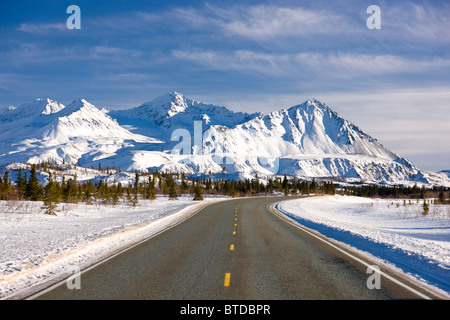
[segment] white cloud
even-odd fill
[[[450,3],[441,2],[435,3],[431,6],[426,3],[420,4],[406,2],[391,6],[387,6],[383,12],[383,28],[389,29],[389,36],[401,39],[414,39],[422,41],[424,43],[436,42],[448,45],[450,38],[450,16],[446,13],[450,12]]]
[[[189,61],[209,69],[226,71],[227,70],[236,70],[242,72],[254,72],[274,76],[289,76],[296,77],[301,73],[307,72],[310,77],[325,75],[337,78],[344,78],[363,77],[369,75],[404,73],[419,73],[425,71],[429,72],[450,67],[450,59],[434,58],[427,60],[418,60],[392,55],[378,55],[343,53],[324,54],[315,52],[305,52],[294,54],[263,53],[246,50],[238,50],[231,52],[204,50],[173,50],[172,54],[175,58]]]
[[[30,33],[39,34],[43,34],[51,32],[58,32],[62,31],[67,30],[67,28],[66,24],[62,23],[38,23],[34,24],[26,23],[22,23],[17,30],[20,31]]]
[[[295,8],[258,5],[259,6],[226,8],[226,10],[215,7],[209,7],[210,11],[221,21],[217,24],[229,35],[235,35],[260,40],[269,40],[276,37],[293,36],[291,35],[299,36],[325,34],[329,35],[344,31],[349,32],[349,23],[342,17],[331,12],[323,10],[321,11],[308,9],[297,7]]]
[[[90,49],[90,58],[99,59],[114,58],[132,58],[140,55],[141,53],[140,51],[136,50],[131,50],[115,47],[100,46],[96,46]]]

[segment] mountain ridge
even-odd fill
[[[316,98],[311,98],[300,104],[266,114],[258,112],[253,113],[235,112],[225,107],[198,102],[173,91],[136,107],[123,110],[103,111],[81,98],[65,106],[50,99],[35,100],[34,104],[25,104],[18,108],[27,111],[20,114],[12,109],[0,113],[0,121],[3,127],[0,131],[0,166],[13,162],[35,162],[49,159],[69,163],[81,163],[87,166],[117,166],[129,170],[154,170],[183,172],[190,175],[209,174],[225,175],[235,178],[281,174],[295,175],[301,178],[325,178],[358,182],[396,184],[418,182],[446,181],[443,173],[427,174],[416,167],[408,160],[385,147],[376,139],[367,134],[356,125],[348,121]]]

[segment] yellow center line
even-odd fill
[[[230,273],[226,273],[225,276],[224,282],[224,286],[227,287],[230,285],[230,279],[231,275]]]
[[[236,233],[236,231],[233,231],[233,235],[237,234]]]
[[[234,249],[234,244],[231,244],[230,249],[230,251],[233,251]]]

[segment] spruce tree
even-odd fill
[[[203,199],[203,191],[200,185],[197,183],[194,187],[194,199],[192,200],[198,201],[202,201]]]
[[[289,185],[287,184],[285,184],[284,191],[284,195],[287,196],[289,195]]]
[[[30,173],[30,177],[28,182],[26,186],[25,197],[33,201],[37,201],[41,199],[43,192],[42,187],[39,183],[37,177],[36,169],[36,165],[32,163],[32,167]]]
[[[426,203],[426,199],[424,199],[423,206],[423,215],[428,215],[429,211],[429,206],[427,202]]]
[[[57,205],[60,201],[60,193],[59,186],[58,182],[54,181],[51,175],[50,175],[48,179],[48,182],[44,189],[44,200],[43,198],[44,204],[42,208],[43,209],[45,209],[45,213],[48,214],[52,215],[56,215],[56,211]]]
[[[135,173],[134,194],[134,197],[132,203],[135,207],[138,202],[139,184],[139,175],[137,170]]]
[[[126,191],[126,198],[127,202],[131,202],[132,200],[131,196],[132,190],[132,188],[130,184],[128,184]]]
[[[147,191],[146,191],[148,200],[149,199],[152,200],[156,199],[156,195],[155,180],[154,178],[149,177],[149,181],[147,187]]]
[[[169,194],[169,200],[176,200],[178,199],[177,195],[176,186],[175,188],[175,183],[172,183],[170,187]]]
[[[444,204],[445,202],[445,198],[443,190],[441,188],[438,198],[440,204]]]
[[[8,189],[10,185],[9,174],[10,173],[6,170],[3,177],[3,187],[6,189]]]
[[[9,175],[8,171],[5,171],[3,178],[3,180],[0,176],[0,191],[1,199],[8,199],[8,193],[10,186]]]
[[[92,194],[94,187],[91,181],[89,181],[84,187],[84,194],[83,192],[84,199],[86,202],[86,204],[92,204]]]
[[[0,200],[6,200],[11,199],[12,195],[11,194],[12,189],[10,180],[9,179],[9,174],[7,170],[4,174],[3,179],[2,179],[0,175]]]
[[[111,188],[111,194],[112,192],[111,199],[112,197],[111,201],[114,206],[117,205],[119,200],[118,187],[113,185]]]

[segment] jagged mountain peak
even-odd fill
[[[67,115],[69,114],[83,109],[87,112],[102,112],[98,108],[89,102],[82,98],[80,98],[76,100],[66,106],[65,110],[61,114],[61,116]]]
[[[193,126],[193,121],[201,121],[205,126],[216,125],[222,125],[231,127],[249,120],[257,116],[260,113],[250,114],[239,112],[235,112],[223,106],[204,103],[191,99],[176,91],[173,91],[130,110],[112,112],[111,114],[117,116],[122,119],[133,118],[145,119],[156,126],[171,129],[175,127],[186,127]]]
[[[120,126],[117,121],[101,110],[94,105],[84,99],[80,98],[67,105],[67,107],[56,115],[54,119],[48,126],[53,130],[57,127],[59,131],[63,130],[68,136],[77,135],[89,136],[95,133],[102,136],[119,136],[124,133],[128,136],[129,132]]]
[[[23,104],[18,107],[10,107],[3,112],[0,116],[0,122],[9,122],[21,119],[28,118],[36,116],[48,116],[59,112],[65,108],[63,104],[48,98],[42,99],[43,98],[38,98],[33,101]]]
[[[33,105],[36,105],[41,114],[46,115],[48,115],[56,113],[60,111],[66,107],[62,104],[56,101],[54,101],[48,98],[45,99],[36,99]]]
[[[425,176],[407,160],[389,150],[316,98],[311,98],[302,103],[289,108],[267,114],[234,112],[225,107],[194,101],[175,90],[134,108],[105,112],[84,99],[75,100],[65,107],[51,100],[38,100],[27,106],[4,111],[0,115],[0,121],[6,114],[27,115],[16,110],[35,110],[27,119],[11,119],[0,126],[0,165],[16,161],[31,162],[49,158],[74,163],[79,160],[85,165],[119,165],[123,168],[145,170],[177,171],[193,174],[222,173],[224,169],[233,177],[246,177],[276,174],[290,174],[302,177],[315,177],[345,179],[352,181],[396,182],[425,180]],[[173,140],[173,133],[180,128],[189,130],[191,139],[183,136],[182,140]],[[193,122],[201,120],[203,124],[200,141]],[[203,157],[195,157],[199,152]]]
[[[287,109],[287,113],[288,112],[292,113],[296,111],[300,111],[304,113],[311,113],[309,114],[318,113],[332,115],[336,117],[340,117],[337,112],[336,112],[324,103],[319,100],[315,98],[311,98],[298,105],[295,105]]]

